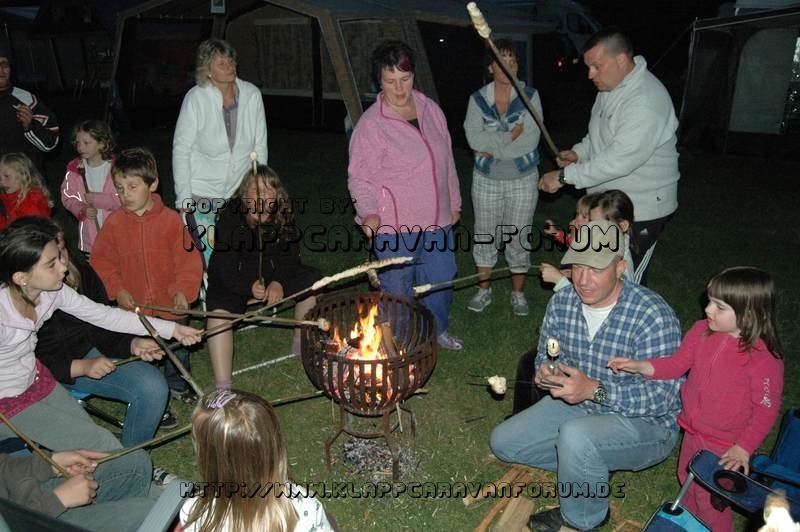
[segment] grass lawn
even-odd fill
[[[650,270],[649,286],[665,297],[677,312],[685,332],[701,315],[703,287],[708,278],[728,265],[755,265],[772,273],[778,284],[780,329],[787,360],[784,408],[798,404],[797,378],[800,367],[793,357],[798,345],[798,290],[797,261],[800,256],[800,231],[791,224],[797,196],[795,178],[800,172],[799,163],[705,154],[681,156],[680,209],[659,242]],[[500,478],[508,467],[493,458],[488,446],[489,432],[511,412],[511,394],[498,401],[483,388],[469,384],[496,373],[512,380],[519,355],[536,343],[545,306],[552,292],[541,286],[534,270],[525,288],[532,312],[528,317],[515,317],[509,308],[509,280],[501,278],[495,283],[494,304],[478,315],[465,309],[476,286],[466,283],[457,289],[451,316],[451,331],[466,340],[463,352],[440,351],[437,366],[426,386],[428,392],[406,401],[417,417],[417,438],[401,437],[405,445],[411,445],[412,464],[400,480],[405,483],[488,482]],[[305,212],[296,216],[300,228],[314,224],[351,226],[352,213],[332,212],[319,199],[346,199],[346,141],[342,135],[270,129],[270,163],[282,177],[294,199],[307,199]],[[493,503],[490,499],[465,508],[459,497],[415,498],[405,494],[397,497],[325,499],[324,506],[336,517],[342,530],[472,530]],[[296,481],[367,483],[368,477],[347,472],[340,455],[346,436],[339,437],[333,449],[334,465],[327,469],[322,448],[339,416],[328,399],[319,398],[278,407]],[[618,473],[613,481],[624,483],[624,498],[612,499],[612,522],[603,529],[613,530],[625,520],[643,524],[661,502],[677,494],[676,450],[664,463],[639,473]],[[314,391],[298,359],[292,359],[236,377],[235,385],[273,399]],[[290,330],[262,327],[236,333],[235,370],[288,354],[291,343]],[[153,450],[154,462],[188,478],[196,478],[191,439],[184,437]],[[142,142],[152,147],[159,156],[164,197],[171,205],[172,189],[169,166],[171,129],[137,134],[124,139],[123,146]],[[339,251],[313,252],[304,249],[304,260],[329,275],[364,261],[367,253]],[[540,227],[545,217],[565,222],[571,218],[576,196],[566,193],[540,199],[534,222]],[[464,206],[462,223],[472,229],[473,214],[470,200],[471,166],[467,150],[456,149]],[[199,348],[192,357],[193,375],[203,387],[213,383],[207,351]],[[470,253],[457,254],[459,276],[475,273]],[[532,262],[559,262],[558,254],[535,251]],[[189,421],[190,409],[172,403],[181,423]],[[62,211],[57,216],[67,228],[75,225]],[[555,503],[552,499],[537,498],[535,508]],[[773,433],[764,446],[770,450]]]

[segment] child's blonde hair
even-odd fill
[[[0,159],[0,167],[6,167],[10,169],[18,175],[20,182],[20,192],[16,204],[20,204],[31,190],[37,188],[41,189],[48,203],[52,205],[52,199],[48,190],[40,173],[31,160],[27,155],[21,152],[14,152],[3,155]]]
[[[235,530],[250,530],[288,532],[294,530],[297,518],[288,490],[288,460],[282,432],[275,411],[266,400],[254,394],[238,390],[215,390],[204,397],[194,410],[192,431],[199,472],[202,481],[214,486],[221,486],[228,482],[247,482],[249,488],[259,482],[262,488],[256,496],[212,496],[198,497],[187,519],[187,525],[196,521],[198,531]],[[259,496],[271,487],[266,496]]]
[[[714,276],[707,285],[707,295],[720,300],[731,306],[736,316],[737,326],[740,330],[739,340],[743,348],[748,351],[752,350],[759,338],[763,340],[771,354],[778,359],[782,358],[782,349],[777,333],[775,291],[774,283],[768,272],[752,267],[731,267]]]
[[[90,135],[100,146],[100,154],[103,160],[111,160],[115,148],[114,135],[108,123],[98,120],[83,120],[75,125],[72,131],[71,138],[71,143],[75,146],[78,132],[84,132]]]
[[[599,193],[590,193],[584,195],[580,197],[576,203],[576,215],[579,215],[585,213],[588,219],[588,214],[592,207],[594,203],[600,195]]]

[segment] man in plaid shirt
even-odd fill
[[[583,227],[565,255],[562,265],[572,265],[573,289],[565,289],[553,296],[546,308],[536,358],[537,373],[532,377],[537,386],[549,390],[550,395],[496,427],[491,436],[491,448],[500,459],[556,472],[560,486],[572,486],[569,496],[561,489],[560,507],[532,515],[529,526],[538,531],[558,530],[562,525],[583,531],[600,526],[608,519],[608,492],[601,492],[612,470],[644,470],[668,457],[680,434],[675,420],[680,407],[679,381],[649,381],[638,375],[614,373],[605,366],[610,357],[619,355],[641,360],[673,354],[681,339],[681,329],[674,311],[659,295],[641,286],[622,280],[627,262],[623,259],[623,237],[616,226],[605,220],[596,220]],[[559,351],[556,363],[548,359],[548,339],[551,343],[551,351]],[[556,339],[559,349],[552,349]]]

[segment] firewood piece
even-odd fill
[[[378,324],[382,334],[381,339],[381,347],[389,359],[394,359],[399,358],[399,354],[396,341],[391,324],[387,321]]]
[[[517,464],[511,467],[500,479],[494,482],[495,488],[504,483],[511,484],[517,477],[526,472],[525,466]],[[493,488],[489,485],[485,485],[476,496],[468,495],[462,499],[463,505],[468,506],[474,502],[486,498],[489,494],[493,492]]]
[[[507,497],[505,497],[496,502],[487,513],[482,520],[474,530],[474,532],[486,532],[494,519],[498,513],[508,506],[512,499]]]
[[[503,512],[496,525],[494,530],[522,530],[527,524],[534,508],[534,501],[525,497],[519,496],[512,499]]]

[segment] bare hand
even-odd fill
[[[512,142],[515,140],[523,133],[524,129],[523,125],[520,121],[512,128],[511,132],[511,136]]]
[[[559,230],[556,225],[554,221],[550,219],[544,220],[544,225],[543,232],[548,235],[555,237],[559,234]]]
[[[563,185],[559,181],[559,170],[555,170],[546,173],[539,178],[538,188],[544,192],[551,193],[551,194],[557,192]]]
[[[284,291],[283,287],[280,283],[276,281],[272,281],[267,285],[266,290],[266,302],[269,304],[273,304],[283,299],[284,295]]]
[[[572,150],[561,150],[556,158],[556,162],[559,168],[563,168],[578,161],[578,157],[577,153]]]
[[[181,343],[182,345],[187,346],[193,345],[201,342],[202,338],[202,334],[200,330],[187,326],[179,324],[176,324],[173,334],[173,338]]]
[[[98,484],[91,475],[87,474],[73,476],[53,489],[53,493],[65,508],[72,508],[87,505],[95,498]]]
[[[556,374],[552,374],[546,364],[540,366],[533,380],[537,386],[547,388],[547,384],[556,385],[548,390],[553,398],[559,398],[570,404],[577,404],[591,399],[598,385],[598,381],[590,378],[576,368],[559,363],[557,366]]]
[[[135,306],[135,301],[132,295],[126,289],[121,289],[117,292],[116,299],[118,307],[128,310],[134,310]]]
[[[364,219],[362,225],[362,229],[369,242],[371,242],[377,233],[378,229],[380,225],[380,218],[376,215],[371,215]]]
[[[87,360],[83,360],[86,364],[86,369],[84,375],[93,379],[101,379],[116,370],[116,367],[112,360],[111,360],[106,357],[102,356],[97,358]]]
[[[85,213],[86,218],[93,220],[97,218],[98,209],[90,205],[87,205],[84,210],[84,215]]]
[[[453,211],[451,212],[452,220],[452,225],[454,225],[458,224],[461,219],[461,212],[459,211]]]
[[[157,342],[151,338],[137,337],[131,341],[131,354],[140,358],[145,361],[149,362],[153,360],[160,360],[164,357],[164,352],[159,346]]]
[[[93,206],[94,202],[93,200],[94,196],[94,193],[87,191],[85,194],[85,203],[90,206]]]
[[[607,364],[607,367],[613,371],[616,374],[621,371],[634,374],[639,374],[649,376],[654,373],[654,369],[651,363],[643,360],[637,360],[624,357],[612,357]]]
[[[93,472],[97,466],[96,460],[105,457],[108,453],[83,449],[77,449],[70,451],[55,452],[51,457],[53,461],[64,468],[70,476],[78,475]],[[59,472],[54,470],[54,474]]]
[[[182,310],[188,310],[189,306],[188,300],[184,294],[179,292],[174,296],[173,305],[174,303],[174,308]]]
[[[265,300],[266,296],[266,288],[260,280],[256,280],[251,287],[251,292],[254,298],[260,301]]]
[[[564,277],[560,270],[552,265],[547,263],[542,263],[539,268],[540,274],[544,282],[549,283],[556,284],[560,279]]]
[[[23,129],[28,130],[33,119],[32,111],[29,106],[22,104],[14,106],[16,111],[16,117],[19,123],[22,125]]]
[[[723,466],[727,470],[731,470],[735,471],[742,470],[744,475],[749,475],[749,466],[750,454],[737,444],[733,444],[720,458],[719,464]]]

